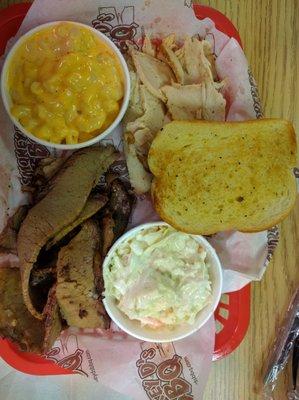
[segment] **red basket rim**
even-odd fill
[[[246,333],[249,324],[250,308],[250,285],[248,285],[240,291],[229,294],[230,300],[238,313],[238,323],[230,334],[229,341],[224,333],[224,329],[219,335],[216,335],[215,349],[213,359],[217,360],[231,353],[242,341]],[[34,354],[21,352],[16,345],[5,339],[0,339],[0,356],[12,367],[24,373],[35,375],[45,375],[68,374],[73,372],[60,367],[53,362],[44,358]],[[31,3],[22,3],[13,5],[0,11],[0,30],[2,34],[0,41],[0,54],[5,48],[6,42],[16,31],[30,8]],[[195,15],[199,19],[209,18],[213,20],[217,28],[230,37],[234,37],[242,47],[241,39],[237,30],[229,19],[222,13],[210,7],[196,4],[193,7]]]
[[[213,356],[213,361],[219,360],[233,352],[240,344],[246,335],[250,321],[250,283],[240,290],[235,292],[227,293],[229,296],[229,320],[225,328],[218,334],[216,334],[215,343],[215,348]],[[217,315],[219,309],[217,308],[215,315],[215,320],[220,319]],[[232,320],[233,324],[230,323]],[[235,323],[237,319],[237,324]]]
[[[4,24],[10,23],[12,19],[13,20],[19,18],[23,20],[32,4],[33,3],[29,3],[23,2],[25,3],[13,4],[0,10],[0,23],[1,29]]]
[[[235,38],[243,48],[240,36],[238,31],[230,20],[224,14],[217,10],[211,7],[198,4],[193,5],[194,12],[197,18],[201,20],[205,18],[210,18],[215,23],[215,27],[227,35],[227,36]]]

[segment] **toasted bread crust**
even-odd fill
[[[268,120],[226,123],[199,121],[201,122],[172,122],[173,126],[166,126],[163,131],[159,132],[150,150],[149,157],[149,165],[152,172],[155,176],[151,189],[154,206],[161,218],[177,229],[189,233],[207,235],[226,230],[238,230],[244,232],[258,232],[272,227],[285,219],[294,206],[296,199],[296,183],[291,171],[296,165],[296,135],[292,125],[288,121],[273,119]],[[216,185],[212,179],[215,175],[218,181],[226,178],[225,174],[231,171],[229,164],[236,162],[254,170],[252,174],[246,175],[246,167],[243,179],[236,172],[231,180],[233,189],[223,190],[220,197]],[[239,139],[236,132],[240,126],[244,138],[243,151],[238,152],[237,148],[225,149],[227,158],[223,164],[212,161],[217,155],[222,158],[221,142],[226,143],[224,139],[229,138],[228,144],[234,143],[237,147]],[[212,211],[219,202],[219,197],[223,198],[223,221]],[[246,200],[241,205],[233,201],[230,196],[236,197],[240,190],[246,191]],[[224,130],[226,135],[211,139],[207,130],[218,132]],[[250,141],[256,143],[255,153],[251,157],[249,145],[247,153],[245,148]],[[250,175],[259,183],[257,189],[249,180]],[[256,160],[257,166],[251,163],[250,159],[260,154],[260,158]],[[231,130],[236,136],[236,141],[231,142],[232,138],[228,134]],[[208,200],[209,205],[202,206],[200,202],[203,198]],[[204,155],[208,154],[206,164],[200,164]],[[186,155],[181,149],[188,146],[190,154]],[[250,191],[252,185],[256,190],[252,196],[247,196]],[[204,175],[201,169],[203,165],[208,166],[207,171]],[[183,154],[178,164],[177,153]],[[208,185],[203,183],[205,179],[210,180]],[[241,202],[244,200],[242,196],[238,196]],[[176,138],[180,145],[174,144]],[[264,153],[258,150],[260,146]],[[193,139],[196,133],[198,138]],[[255,204],[256,198],[260,201]],[[192,187],[192,181],[196,187]],[[271,163],[272,158],[276,159]]]

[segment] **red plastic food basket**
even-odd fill
[[[241,290],[223,295],[215,313],[216,325],[216,340],[213,360],[217,360],[231,353],[242,341],[246,333],[249,324],[250,314],[250,286],[248,285]],[[34,354],[21,352],[16,345],[5,339],[0,339],[0,357],[10,365],[16,369],[22,372],[35,375],[47,375],[68,374],[73,370],[62,368],[51,361],[43,358]],[[11,6],[5,9],[0,12],[0,55],[4,53],[5,47],[7,42],[17,31],[30,7],[31,3],[24,3]],[[197,18],[202,19],[208,17],[213,20],[217,28],[227,34],[228,36],[233,37],[241,44],[240,37],[236,29],[228,18],[218,11],[210,7],[198,5],[194,5],[194,11]]]

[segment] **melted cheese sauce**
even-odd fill
[[[105,130],[114,120],[118,114],[124,94],[124,82],[123,75],[119,61],[110,48],[88,29],[64,22],[44,29],[33,34],[24,41],[17,50],[10,61],[8,72],[8,90],[12,101],[11,112],[28,131],[39,138],[53,143],[70,144],[87,141]]]

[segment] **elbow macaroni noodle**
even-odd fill
[[[12,101],[11,112],[27,130],[38,138],[54,143],[74,144],[89,140],[103,132],[114,120],[118,115],[124,93],[124,79],[119,61],[110,48],[93,33],[87,29],[68,23],[62,23],[44,29],[32,35],[17,49],[10,62],[8,77],[8,90]]]

